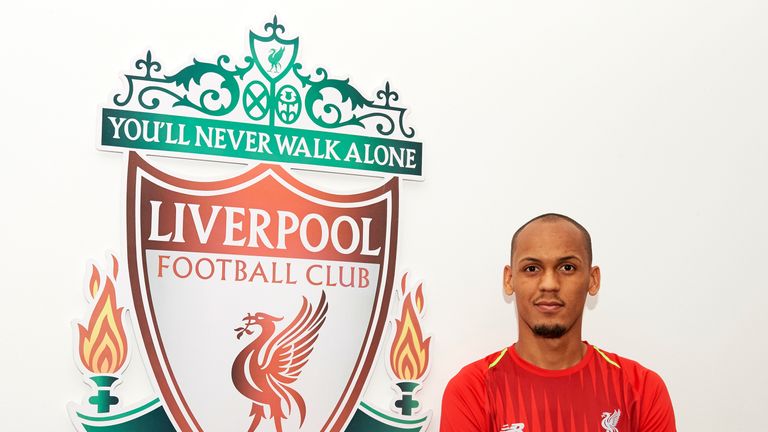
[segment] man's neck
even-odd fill
[[[572,328],[567,334],[559,338],[545,338],[521,331],[517,342],[514,347],[518,355],[524,360],[543,369],[554,370],[563,370],[578,364],[586,354],[587,346],[582,342],[580,332],[574,332]]]

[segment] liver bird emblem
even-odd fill
[[[271,65],[269,72],[280,72],[281,67],[280,62],[286,48],[281,46],[279,50],[273,49],[275,48],[270,49],[270,54],[268,55],[268,59]]]
[[[606,432],[619,432],[616,426],[618,424],[621,413],[622,412],[618,409],[613,412],[614,413],[604,412],[602,414],[602,420],[601,424],[603,428],[604,428]]]
[[[308,360],[325,320],[328,309],[325,292],[323,292],[316,306],[311,305],[304,296],[301,309],[293,320],[275,336],[277,322],[283,319],[261,312],[250,314],[243,318],[244,326],[236,329],[238,340],[244,335],[254,334],[253,326],[261,326],[261,333],[238,354],[232,366],[232,380],[238,391],[252,401],[250,416],[254,418],[247,432],[255,432],[263,419],[273,419],[276,432],[282,432],[282,423],[291,413],[294,407],[298,409],[300,416],[300,424],[303,424],[306,413],[306,406],[302,397],[292,386],[301,373]]]

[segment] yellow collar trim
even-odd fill
[[[507,352],[507,348],[504,348],[497,358],[489,365],[488,369],[490,369],[496,366],[501,360],[506,353]]]
[[[616,363],[616,362],[612,360],[604,353],[598,348],[597,347],[593,345],[593,348],[610,364],[620,369],[621,369],[620,365]]]

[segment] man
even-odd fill
[[[440,432],[595,432],[672,432],[676,430],[672,406],[666,387],[658,375],[635,362],[610,353],[582,341],[582,317],[587,294],[596,295],[600,287],[600,268],[592,265],[591,237],[585,228],[569,217],[551,213],[536,217],[521,227],[512,238],[510,265],[504,267],[504,290],[509,295],[515,294],[518,322],[518,339],[515,344],[463,368],[449,383],[444,393]]]

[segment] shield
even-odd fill
[[[385,325],[394,276],[398,205],[398,178],[393,178],[374,190],[345,195],[322,191],[306,185],[277,165],[261,164],[236,177],[207,182],[193,181],[167,174],[131,152],[128,162],[127,201],[127,248],[135,322],[153,383],[178,431],[272,431],[276,430],[341,431],[350,420],[372,369]]]
[[[252,32],[250,34],[251,52],[253,60],[262,74],[273,83],[280,81],[294,65],[298,51],[298,38],[290,39],[284,39],[276,34],[281,30],[283,30],[281,25],[275,22],[266,24],[265,28],[273,30],[271,34],[267,36],[258,35]]]

